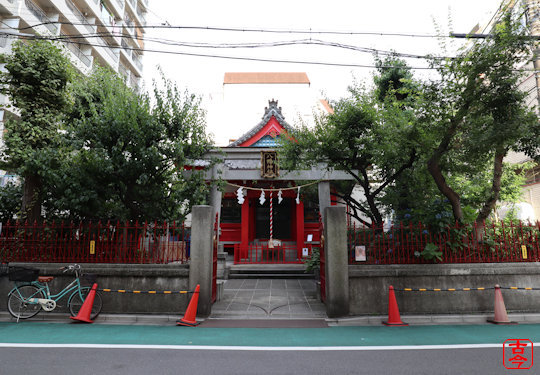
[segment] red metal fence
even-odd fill
[[[417,264],[428,263],[535,262],[540,261],[540,221],[535,224],[514,223],[506,224],[502,222],[487,224],[482,227],[476,225],[457,225],[450,227],[442,228],[435,233],[422,223],[405,225],[401,224],[385,229],[381,227],[375,228],[360,227],[354,226],[348,228],[349,258],[349,264]]]
[[[174,262],[186,262],[189,257],[189,244],[190,230],[181,223],[132,223],[128,222],[102,223],[37,223],[32,224],[16,222],[7,222],[0,228],[0,261],[5,262],[70,262],[93,263],[117,263],[160,264]]]
[[[235,258],[235,264],[281,264],[302,263],[302,260],[298,256],[298,250],[296,245],[281,245],[270,248],[267,243],[263,243],[259,244],[251,244],[247,246],[243,246],[240,244],[235,244],[234,250]]]

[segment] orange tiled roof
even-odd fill
[[[224,80],[224,84],[297,84],[310,84],[307,74],[303,72],[275,72],[271,73],[265,72],[235,72],[233,73],[225,73]]]

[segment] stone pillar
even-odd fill
[[[204,317],[210,315],[211,311],[211,307],[213,260],[213,226],[214,222],[213,217],[214,208],[206,205],[201,205],[197,206],[193,206],[192,213],[191,246],[189,280],[189,289],[193,291],[198,283],[200,286],[200,291],[197,314]]]
[[[339,317],[348,315],[349,311],[349,286],[348,263],[347,241],[346,224],[346,216],[345,207],[341,206],[334,206],[325,208],[324,221],[325,251],[326,303],[327,314],[329,318]]]
[[[329,181],[322,181],[318,183],[319,210],[321,214],[324,223],[324,218],[325,208],[331,206],[330,189],[330,185]]]
[[[210,193],[210,197],[209,201],[210,205],[214,208],[213,213],[213,219],[214,221],[217,213],[218,216],[218,220],[219,234],[221,234],[220,222],[221,214],[222,193],[218,188],[218,187],[214,185],[211,189]]]

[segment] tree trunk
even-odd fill
[[[506,150],[498,148],[494,157],[493,174],[491,193],[488,199],[485,201],[483,206],[479,212],[475,221],[476,223],[476,239],[483,239],[485,221],[489,216],[493,210],[500,195],[502,174],[503,174],[503,160],[506,154]]]
[[[439,190],[449,201],[452,207],[454,218],[457,221],[461,223],[463,220],[463,214],[460,202],[460,197],[447,183],[440,169],[439,161],[433,157],[428,160],[427,166],[428,170],[432,176]]]
[[[41,215],[41,192],[42,184],[41,177],[36,174],[28,174],[24,176],[24,189],[22,202],[21,217],[21,221],[28,221],[30,224],[36,221],[40,221]]]

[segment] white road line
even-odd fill
[[[0,343],[0,347],[7,348],[75,348],[98,349],[127,349],[180,350],[212,350],[235,351],[377,351],[400,350],[431,350],[466,349],[497,348],[502,348],[503,343],[473,344],[441,345],[407,345],[385,346],[317,346],[313,347],[307,346],[292,346],[288,347],[262,346],[243,346],[191,345],[143,345],[121,344],[51,344],[29,343]],[[534,346],[540,345],[540,343],[534,343]]]

